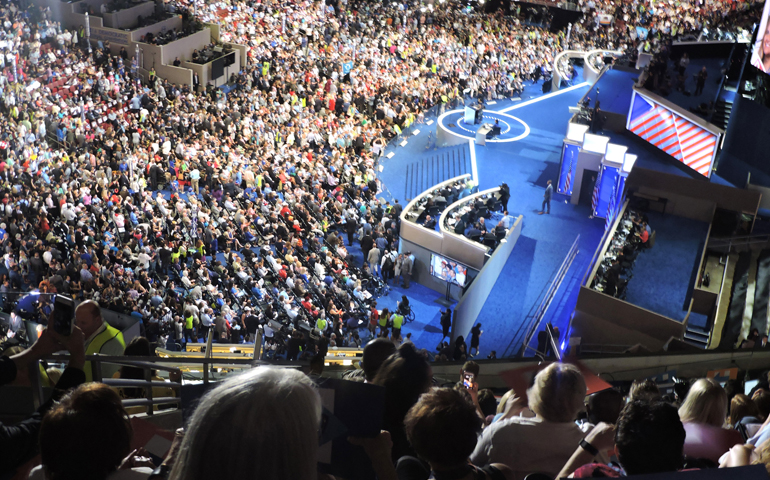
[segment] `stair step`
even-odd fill
[[[700,340],[704,342],[704,343],[707,342],[708,338],[709,338],[709,334],[691,330],[688,327],[688,329],[685,333],[685,338],[689,338],[695,340]]]
[[[706,349],[707,345],[705,342],[702,342],[691,340],[685,337],[682,341],[687,344],[696,347],[700,349]]]

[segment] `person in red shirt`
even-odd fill
[[[649,239],[649,232],[647,228],[647,223],[642,221],[641,226],[641,230],[637,235],[643,244],[646,244]]]

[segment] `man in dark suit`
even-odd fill
[[[466,222],[462,219],[460,219],[456,224],[454,229],[454,233],[459,235],[463,235],[466,227]]]
[[[348,240],[348,246],[352,246],[353,239],[357,228],[357,223],[352,217],[346,219],[345,226],[345,230],[347,234]]]
[[[430,215],[427,215],[425,220],[424,227],[429,229],[434,230],[436,226],[436,219],[431,217]]]
[[[541,210],[539,213],[541,215],[545,213],[550,214],[550,204],[553,192],[552,180],[547,180],[547,186],[545,190]],[[546,209],[547,206],[547,211]]]
[[[482,235],[482,231],[477,228],[477,226],[473,225],[469,230],[467,234],[467,238],[479,237]]]
[[[374,244],[374,239],[370,234],[366,234],[361,240],[361,248],[363,255],[364,259],[368,258],[369,251],[373,248]]]

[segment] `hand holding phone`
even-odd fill
[[[475,382],[475,374],[468,372],[463,372],[463,384],[467,389],[471,389],[473,386]]]
[[[51,321],[53,324],[53,330],[60,335],[69,336],[72,331],[75,313],[75,304],[72,299],[61,295],[56,295],[54,302],[54,306],[50,322]]]

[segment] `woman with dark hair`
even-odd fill
[[[428,462],[433,478],[450,478],[458,480],[510,480],[514,478],[512,471],[505,464],[493,464],[480,468],[470,463],[469,458],[475,447],[482,428],[482,424],[475,407],[461,392],[454,389],[441,388],[422,395],[419,400],[409,411],[404,421],[408,440],[419,457]],[[417,466],[415,461],[406,457],[399,461],[399,471],[408,465]]]
[[[153,356],[148,338],[136,337],[125,347],[124,356],[129,357],[149,357]],[[114,374],[112,378],[129,379],[136,379],[145,380],[144,370],[142,368],[127,366],[122,366],[119,371]],[[126,399],[134,399],[146,397],[146,389],[142,388],[128,387],[122,387],[117,390],[121,398]],[[172,388],[160,387],[153,387],[153,398],[174,397],[175,393]],[[132,414],[146,411],[146,408],[141,406],[127,407],[128,412]],[[157,376],[153,369],[151,376],[152,381],[163,381],[165,380]],[[156,409],[160,406],[155,406]]]
[[[456,361],[465,360],[467,353],[467,344],[466,344],[463,336],[458,336],[455,342],[455,347],[453,353],[453,360]]]
[[[392,458],[394,462],[403,455],[415,455],[408,442],[404,428],[404,419],[408,411],[418,400],[421,395],[430,389],[432,377],[432,372],[427,360],[421,353],[417,351],[412,343],[403,343],[392,355],[385,360],[371,383],[385,387],[385,403],[383,429],[389,431],[393,440]]]
[[[144,479],[152,472],[149,461],[135,456],[136,452],[131,453],[132,430],[128,415],[116,393],[109,387],[100,383],[88,383],[79,387],[64,397],[44,418],[40,432],[40,447],[42,466],[31,472],[30,479],[67,480]]]
[[[479,354],[479,348],[480,336],[483,332],[481,329],[481,323],[477,323],[476,326],[471,329],[471,341],[470,352],[471,356],[475,356]],[[474,348],[475,350],[475,354],[473,354]]]

